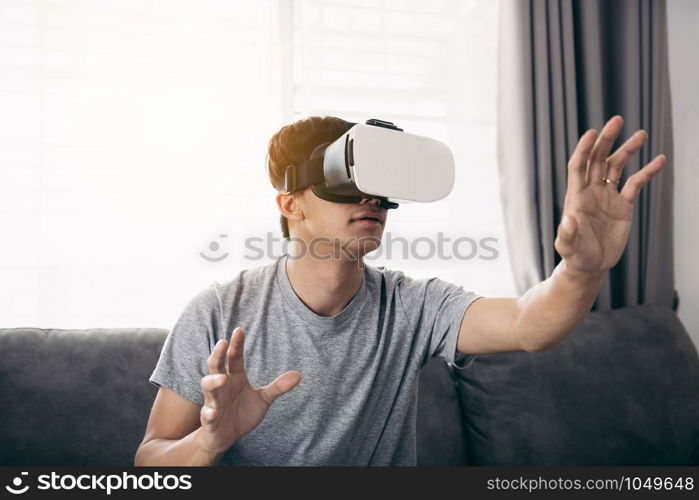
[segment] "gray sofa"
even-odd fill
[[[656,306],[641,306],[605,312],[594,312],[555,350],[534,353],[514,352],[478,356],[466,370],[455,369],[435,358],[421,372],[418,417],[418,465],[699,465],[699,360],[696,349],[672,309]],[[147,381],[168,331],[160,329],[116,329],[64,330],[17,328],[0,330],[0,465],[132,465],[157,389]]]

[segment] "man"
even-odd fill
[[[623,125],[622,117],[614,116],[599,133],[590,129],[582,136],[568,164],[568,192],[554,247],[563,258],[550,277],[517,298],[486,298],[437,278],[414,280],[397,271],[363,265],[362,256],[378,247],[388,216],[377,200],[364,198],[356,203],[335,203],[317,197],[312,189],[276,194],[284,236],[294,240],[287,255],[266,266],[246,270],[224,283],[215,282],[192,299],[168,336],[150,381],[160,387],[134,464],[145,465],[416,465],[415,425],[418,371],[433,355],[465,368],[476,355],[519,350],[531,352],[555,348],[584,318],[593,303],[606,271],[619,261],[629,235],[633,203],[640,189],[666,164],[662,154],[629,178],[620,192],[616,188],[624,166],[645,141],[648,134],[639,130],[609,157],[609,152]],[[269,178],[276,187],[286,165],[306,161],[317,146],[335,140],[354,124],[332,117],[311,117],[282,128],[269,142],[268,161]]]

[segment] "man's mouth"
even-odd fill
[[[374,227],[382,227],[386,216],[385,209],[381,210],[373,210],[368,208],[366,209],[357,211],[350,220],[351,223],[356,223],[361,226]]]
[[[353,222],[364,221],[372,221],[381,224],[382,220],[378,217],[366,216],[358,218],[352,220]]]

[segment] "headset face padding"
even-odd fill
[[[319,183],[311,184],[311,189],[319,198],[336,203],[358,203],[364,198],[376,198],[380,200],[380,204],[384,209],[397,208],[398,204],[390,202],[385,198],[367,195],[355,188],[356,195],[337,194],[330,191],[324,181]],[[322,157],[326,149],[331,143],[328,142],[320,145],[315,148],[310,156],[309,160]]]
[[[328,189],[326,184],[324,181],[316,184],[311,184],[312,191],[319,197],[327,201],[342,203],[357,203],[361,200],[361,196],[348,196],[331,193]],[[309,160],[323,157],[325,150],[332,143],[328,142],[316,147],[310,155]]]

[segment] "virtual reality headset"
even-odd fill
[[[390,122],[371,118],[364,124],[356,124],[335,141],[322,144],[315,148],[308,160],[300,164],[287,166],[279,190],[291,193],[310,186],[315,194],[325,200],[341,203],[357,203],[363,198],[378,198],[383,208],[397,208],[400,201],[430,202],[439,200],[447,196],[453,188],[455,172],[453,155],[447,145],[437,140],[405,132]]]

